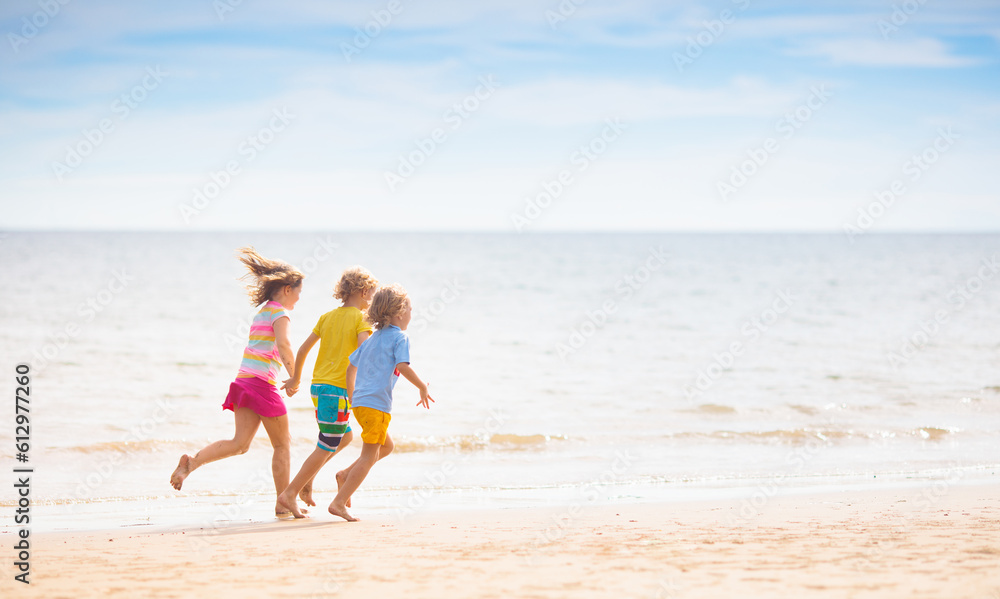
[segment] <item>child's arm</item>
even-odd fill
[[[349,399],[353,398],[354,389],[356,380],[357,367],[350,363],[346,371],[346,381],[347,387],[346,387],[348,398]]]
[[[349,363],[346,373],[347,394],[349,399],[352,398],[356,381],[357,367]],[[371,333],[367,331],[363,331],[357,334],[357,345],[359,346],[367,340],[371,335]]]
[[[295,372],[295,361],[290,342],[288,331],[290,320],[286,317],[282,317],[273,322],[272,326],[275,336],[275,341],[278,351],[280,359],[287,372]]]
[[[305,361],[312,348],[320,338],[312,331],[300,347],[295,357],[295,365],[294,372],[291,377],[283,383],[282,388],[286,390],[286,394],[290,397],[294,395],[298,390]]]
[[[420,392],[421,399],[417,404],[429,409],[429,405],[428,401],[433,402],[435,401],[431,398],[428,392],[428,385],[422,381],[410,365],[406,362],[401,362],[396,365],[396,370],[415,386],[417,387]]]

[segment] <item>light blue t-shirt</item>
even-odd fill
[[[396,325],[389,325],[376,331],[350,355],[350,363],[358,369],[351,403],[352,407],[367,407],[390,413],[392,405],[392,390],[399,376],[399,372],[395,368],[396,364],[404,362],[409,363],[409,341],[407,335]]]

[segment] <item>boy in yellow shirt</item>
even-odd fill
[[[315,506],[312,496],[312,480],[338,450],[350,444],[353,434],[349,425],[349,397],[353,394],[354,376],[348,376],[349,357],[371,334],[373,329],[365,319],[364,311],[369,307],[378,282],[364,267],[357,266],[344,271],[333,296],[343,301],[343,305],[321,316],[316,326],[300,347],[296,356],[295,371],[285,388],[289,398],[298,391],[304,362],[315,343],[321,341],[314,369],[310,393],[315,407],[319,434],[316,448],[303,464],[299,472],[278,498],[278,503],[290,511],[297,518],[305,517],[295,502],[297,494],[307,505]]]

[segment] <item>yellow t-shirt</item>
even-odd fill
[[[330,384],[346,389],[346,371],[349,364],[349,357],[358,346],[357,337],[362,331],[370,333],[374,330],[364,319],[362,312],[358,308],[344,306],[333,310],[321,316],[312,332],[320,338],[320,345],[312,377],[312,384]]]

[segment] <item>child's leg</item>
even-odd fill
[[[187,455],[183,455],[177,467],[171,476],[171,484],[175,489],[180,490],[185,479],[193,471],[202,465],[234,455],[246,453],[261,422],[261,418],[249,408],[237,408],[234,413],[235,423],[235,431],[233,439],[217,441],[204,448],[193,457]]]
[[[311,388],[311,393],[316,403],[316,416],[319,432],[316,447],[327,452],[326,459],[323,464],[351,443],[353,436],[349,423],[350,413],[346,390],[331,385],[313,384]],[[320,470],[317,468],[310,479],[299,489],[299,497],[308,505],[315,505],[312,496],[313,480]]]
[[[346,502],[360,486],[372,467],[379,458],[379,451],[382,446],[374,443],[364,443],[359,458],[349,467],[346,478],[337,495],[329,507],[329,512],[350,521],[358,520],[347,512]]]
[[[394,448],[394,444],[390,436],[387,432],[385,441],[380,448],[379,455],[378,459],[380,460],[388,456],[392,452]]]
[[[390,435],[387,432],[386,436],[385,443],[380,446],[378,457],[377,459],[380,460],[387,456],[392,452],[394,445]],[[337,472],[336,477],[338,485],[338,492],[345,482],[351,470],[357,462],[357,459],[356,461],[343,470]],[[350,496],[348,496],[346,502],[346,507],[351,507],[352,500]],[[345,434],[345,440],[347,437]]]
[[[296,480],[298,476],[290,484],[290,488],[294,487],[298,489],[298,496],[306,505],[315,506],[315,502],[312,497],[313,485],[315,476],[319,471],[335,454],[327,451],[323,451],[324,455],[323,463],[316,469],[312,477],[299,488],[296,485]],[[305,468],[305,464],[303,464],[303,469]]]
[[[287,414],[279,417],[267,418],[260,418],[263,424],[273,447],[272,466],[272,472],[277,496],[288,486],[290,473],[290,437]],[[276,515],[283,515],[290,514],[287,510],[276,503]]]
[[[303,490],[306,485],[311,485],[312,479],[334,454],[316,447],[313,452],[308,456],[295,477],[283,491],[278,495],[277,502],[280,507],[289,512],[296,518],[301,518],[305,517],[303,513],[297,506],[296,496]],[[306,503],[310,506],[315,503]]]
[[[292,513],[294,517],[299,518],[305,517],[302,511],[300,511],[295,500],[296,495],[306,495],[301,498],[308,505],[316,505],[311,500],[311,486],[314,478],[325,464],[344,447],[349,444],[353,436],[349,431],[342,438],[336,452],[332,452],[316,447],[312,453],[308,456],[295,477],[278,497],[278,504]]]

